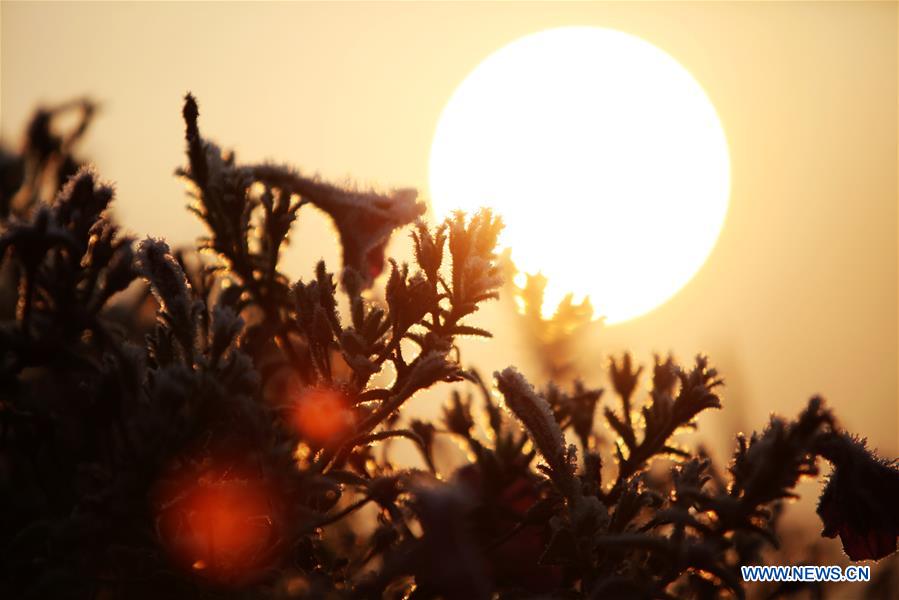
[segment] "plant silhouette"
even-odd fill
[[[209,231],[193,251],[174,251],[160,238],[133,239],[109,215],[114,193],[75,153],[95,111],[89,100],[37,111],[19,151],[0,154],[0,529],[3,554],[0,593],[4,598],[492,598],[714,598],[787,595],[804,587],[745,587],[739,566],[764,563],[779,544],[778,515],[800,478],[818,476],[822,460],[834,466],[817,508],[827,537],[839,536],[850,560],[880,559],[894,553],[899,532],[899,470],[844,430],[820,397],[792,419],[774,416],[763,432],[740,438],[725,470],[700,449],[679,448],[671,438],[704,411],[722,408],[722,378],[703,355],[686,365],[657,357],[649,373],[628,354],[610,362],[611,394],[581,384],[561,351],[590,318],[590,306],[566,303],[553,320],[541,318],[542,284],[536,277],[521,291],[533,343],[553,355],[544,364],[551,381],[539,391],[512,365],[488,380],[463,365],[456,342],[460,336],[492,336],[477,309],[500,294],[504,269],[495,250],[502,220],[487,210],[428,226],[414,191],[373,192],[337,187],[278,164],[243,164],[201,134],[197,101],[187,94],[183,110],[187,163],[178,173],[191,190],[190,208]],[[330,215],[344,251],[339,275],[320,262],[311,276],[293,283],[280,269],[280,253],[307,203]],[[441,419],[431,422],[408,417],[406,406],[419,391],[443,385],[449,399]],[[410,226],[414,265],[384,258],[391,234]],[[391,460],[386,450],[396,437],[410,441],[421,457],[419,469]],[[437,455],[441,438],[453,438],[467,451],[467,463],[447,469]],[[870,597],[890,597],[892,571],[865,588]],[[60,134],[58,116],[73,111],[80,117],[73,130]],[[387,269],[382,302],[367,292]]]

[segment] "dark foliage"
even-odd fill
[[[818,397],[792,421],[774,416],[764,432],[740,439],[725,476],[702,451],[678,447],[672,437],[707,409],[721,409],[721,379],[704,356],[688,367],[656,358],[647,399],[639,392],[642,370],[628,354],[611,363],[609,378],[619,402],[598,408],[604,393],[571,379],[573,365],[560,360],[545,364],[552,381],[539,392],[513,366],[495,375],[495,388],[461,365],[456,339],[491,334],[472,318],[481,304],[498,296],[503,273],[494,249],[502,222],[491,213],[457,214],[432,229],[418,219],[424,210],[411,190],[382,193],[343,189],[273,164],[243,164],[200,134],[197,102],[188,95],[184,105],[188,164],[177,172],[191,186],[192,210],[209,229],[197,252],[173,252],[162,239],[136,240],[121,233],[109,214],[114,192],[72,154],[94,110],[88,101],[37,112],[20,152],[0,155],[0,539],[0,596],[7,598],[103,597],[684,598],[745,597],[739,566],[764,562],[763,550],[778,546],[777,517],[801,477],[818,475],[819,457],[835,466],[817,509],[828,537],[839,535],[850,559],[879,559],[894,552],[899,531],[899,471],[842,430]],[[278,262],[294,221],[308,203],[331,216],[344,249],[340,281],[321,263],[310,278],[291,283]],[[535,343],[556,352],[590,319],[590,306],[566,301],[553,320],[540,318],[541,282],[534,277],[522,293]],[[456,382],[440,424],[404,417],[404,405],[424,388]],[[393,231],[411,224],[415,266],[384,259],[385,248]],[[442,437],[455,438],[468,452],[470,462],[446,473],[439,470],[434,451]],[[405,468],[390,460],[385,449],[395,437],[413,442],[424,468]],[[58,112],[75,109],[83,116],[72,133],[55,132]],[[386,267],[383,303],[367,291]]]

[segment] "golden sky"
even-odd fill
[[[387,187],[416,186],[427,196],[429,148],[440,111],[457,85],[488,54],[523,35],[566,24],[609,27],[641,37],[669,53],[694,75],[718,110],[731,149],[732,199],[722,234],[706,265],[672,300],[643,318],[595,331],[590,344],[597,369],[607,353],[628,348],[647,361],[652,351],[673,351],[685,361],[698,351],[708,352],[728,380],[724,411],[707,421],[723,435],[761,427],[771,410],[793,415],[812,393],[825,394],[847,426],[893,457],[899,452],[897,391],[897,3],[551,3],[456,4],[78,3],[4,3],[0,4],[0,61],[0,134],[6,143],[15,142],[33,105],[90,93],[103,107],[83,150],[118,187],[118,213],[127,227],[141,234],[163,235],[186,244],[202,229],[186,211],[183,187],[171,174],[182,161],[181,97],[189,89],[199,97],[203,131],[247,160],[277,159],[329,178]],[[466,356],[487,372],[514,362],[530,368],[506,314],[497,305],[480,315],[480,323],[498,331],[497,341],[470,345]],[[320,217],[303,215],[285,264],[298,277],[322,254],[336,269],[338,252]]]

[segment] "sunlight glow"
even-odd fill
[[[541,272],[549,278],[544,312],[551,312],[565,294],[589,295],[598,315],[613,324],[640,316],[663,304],[695,275],[714,247],[727,211],[730,182],[730,166],[726,139],[716,111],[700,85],[676,60],[658,48],[630,34],[592,27],[565,27],[525,36],[492,54],[474,69],[455,91],[439,118],[430,155],[430,189],[435,213],[439,218],[456,209],[470,210],[491,205],[507,223],[502,243],[511,248],[513,261],[522,272]]]

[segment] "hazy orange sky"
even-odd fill
[[[14,3],[0,3],[2,138],[16,143],[33,105],[90,93],[103,107],[82,150],[118,189],[117,211],[126,226],[141,234],[165,235],[177,243],[188,243],[202,228],[184,209],[184,187],[171,174],[182,161],[181,97],[189,89],[201,100],[201,129],[246,160],[276,159],[325,176],[384,187],[416,186],[427,196],[428,154],[438,115],[455,87],[488,54],[522,35],[562,25],[598,25],[637,35],[673,55],[702,85],[719,112],[730,147],[732,167],[731,206],[719,243],[698,275],[668,303],[640,319],[596,330],[585,365],[603,365],[608,352],[631,348],[641,359],[669,349],[686,361],[698,351],[708,352],[728,380],[723,412],[707,420],[722,436],[762,426],[770,410],[794,414],[812,393],[825,394],[844,422],[892,457],[899,451],[897,397],[897,3],[530,3],[476,4]],[[531,369],[505,313],[497,306],[479,315],[480,323],[499,331],[495,342],[471,344],[465,355],[486,372],[513,362]],[[302,217],[284,265],[298,277],[322,254],[336,268],[338,251],[319,215]],[[434,402],[415,400],[423,410],[433,413]]]

